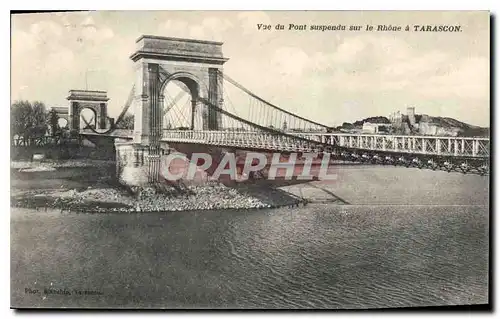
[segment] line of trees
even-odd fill
[[[59,126],[58,122],[59,118],[55,110],[48,111],[44,103],[39,101],[32,102],[24,100],[18,100],[11,104],[10,114],[11,136],[11,144],[17,146],[29,146],[46,144],[48,138],[56,138],[61,136],[62,130]]]
[[[47,124],[48,116],[46,108],[42,102],[36,101],[32,103],[28,101],[15,101],[11,106],[10,114],[11,130],[11,137],[14,145],[21,145],[28,146],[37,142],[35,141],[46,135],[48,129]]]
[[[39,101],[32,102],[25,100],[17,100],[12,103],[10,111],[11,135],[11,144],[17,146],[24,146],[41,145],[49,143],[55,144],[59,144],[64,140],[77,138],[78,132],[71,132],[59,126],[59,116],[55,110],[48,111],[44,103]],[[118,128],[125,129],[133,129],[134,125],[134,114],[127,113],[117,125]]]

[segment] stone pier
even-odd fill
[[[154,171],[151,170],[151,157],[149,145],[147,146],[128,141],[115,141],[116,157],[116,175],[121,183],[128,186],[136,186],[143,187],[152,185],[151,178],[151,174],[158,174],[156,180],[163,183],[176,184],[177,180],[168,180],[166,173],[168,169],[171,175],[184,175],[180,179],[183,185],[201,185],[206,183],[209,179],[208,173],[198,169],[195,173],[192,179],[185,179],[185,175],[189,167],[192,163],[189,159],[191,158],[190,152],[182,153],[178,152],[174,149],[168,148],[164,144],[160,149],[160,154],[156,156],[157,164]],[[167,161],[167,155],[175,153],[186,160],[179,158]]]
[[[132,143],[117,142],[115,145],[117,154],[117,170],[125,183],[131,185],[142,184],[154,184],[160,180],[161,164],[161,158],[165,151],[161,146],[161,140],[163,129],[164,90],[170,81],[179,81],[185,84],[191,96],[192,118],[190,128],[194,130],[221,130],[221,115],[199,102],[200,98],[208,100],[213,104],[223,109],[222,90],[222,80],[220,76],[224,64],[228,59],[223,56],[221,42],[143,35],[137,41],[137,50],[129,57],[134,61],[136,74],[135,95],[132,104],[135,116],[134,125],[134,135]],[[195,127],[194,118],[195,113],[202,114],[202,122],[200,127]]]

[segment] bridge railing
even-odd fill
[[[285,136],[265,132],[245,131],[201,131],[179,130],[164,130],[162,139],[166,141],[176,142],[195,143],[211,145],[252,148],[287,151],[291,151],[310,152],[314,151],[314,143],[307,143],[307,141],[297,141],[296,139]]]
[[[431,136],[396,135],[366,134],[330,133],[292,133],[293,135],[323,143],[354,149],[406,153],[449,156],[486,158],[490,156],[490,143],[489,138],[477,137],[453,137]]]
[[[164,130],[163,135],[164,140],[181,142],[240,147],[261,148],[272,150],[305,151],[315,151],[318,145],[325,144],[342,147],[354,150],[379,151],[388,152],[431,155],[463,157],[488,158],[490,154],[490,143],[488,138],[418,136],[392,135],[351,134],[339,133],[290,133],[294,136],[301,138],[296,140],[289,137],[266,132],[250,131],[201,131],[179,130]]]

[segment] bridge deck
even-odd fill
[[[291,137],[262,132],[212,131],[164,130],[162,141],[206,144],[236,147],[245,147],[274,150],[306,152],[316,150],[319,145],[331,145],[353,150],[416,154],[476,158],[489,158],[489,138],[448,137],[426,136],[386,135],[331,133],[288,133],[298,138],[294,141]]]
[[[489,138],[477,137],[455,137],[365,134],[331,133],[289,133],[281,135],[268,132],[244,132],[238,131],[164,130],[162,140],[166,142],[174,142],[191,143],[270,150],[274,151],[307,152],[313,152],[326,146],[340,147],[345,150],[360,151],[372,151],[388,153],[402,153],[420,155],[428,155],[448,157],[460,157],[486,159],[490,156],[490,143]],[[105,136],[132,139],[133,130],[120,129]],[[81,135],[101,135],[90,130],[82,130]]]
[[[308,133],[296,134],[305,138],[353,149],[383,151],[401,153],[419,154],[462,157],[470,157],[485,158],[489,157],[489,139],[481,137],[455,137],[433,136],[392,135],[330,133],[324,134]]]
[[[86,135],[103,136],[124,138],[128,139],[132,139],[133,137],[133,130],[123,129],[117,129],[109,133],[104,134],[105,130],[101,130],[104,132],[100,133],[98,129],[96,132],[95,132],[89,129],[84,129],[80,130],[80,135]]]

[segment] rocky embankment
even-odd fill
[[[12,175],[13,179],[19,179],[24,182],[13,183],[17,186],[11,187],[11,206],[40,209],[55,209],[63,211],[88,212],[141,212],[236,209],[247,209],[268,208],[298,205],[303,202],[301,198],[276,188],[252,185],[242,185],[226,186],[220,183],[212,182],[196,186],[177,185],[173,186],[162,184],[154,187],[130,188],[117,184],[110,172],[109,162],[103,161],[74,160],[70,161],[51,161],[43,163],[27,162],[12,162],[11,167],[16,173]]]
[[[98,167],[108,165],[113,162],[105,160],[91,160],[93,159],[77,160],[74,159],[70,160],[49,160],[36,162],[34,161],[11,161],[10,165],[11,169],[16,169],[27,172],[34,171],[54,171],[58,168],[94,167]]]
[[[47,208],[59,209],[63,211],[87,212],[91,213],[96,212],[157,212],[172,211],[238,209],[249,209],[268,208],[300,205],[303,201],[299,198],[278,190],[268,189],[258,192],[254,189],[246,187],[228,187],[221,184],[211,184],[213,185],[191,186],[180,190],[168,187],[156,188],[151,187],[145,188],[137,188],[128,190],[116,188],[91,188],[81,191],[75,189],[69,190],[33,191],[18,193],[11,198],[11,205],[15,207],[23,207],[40,209]]]

